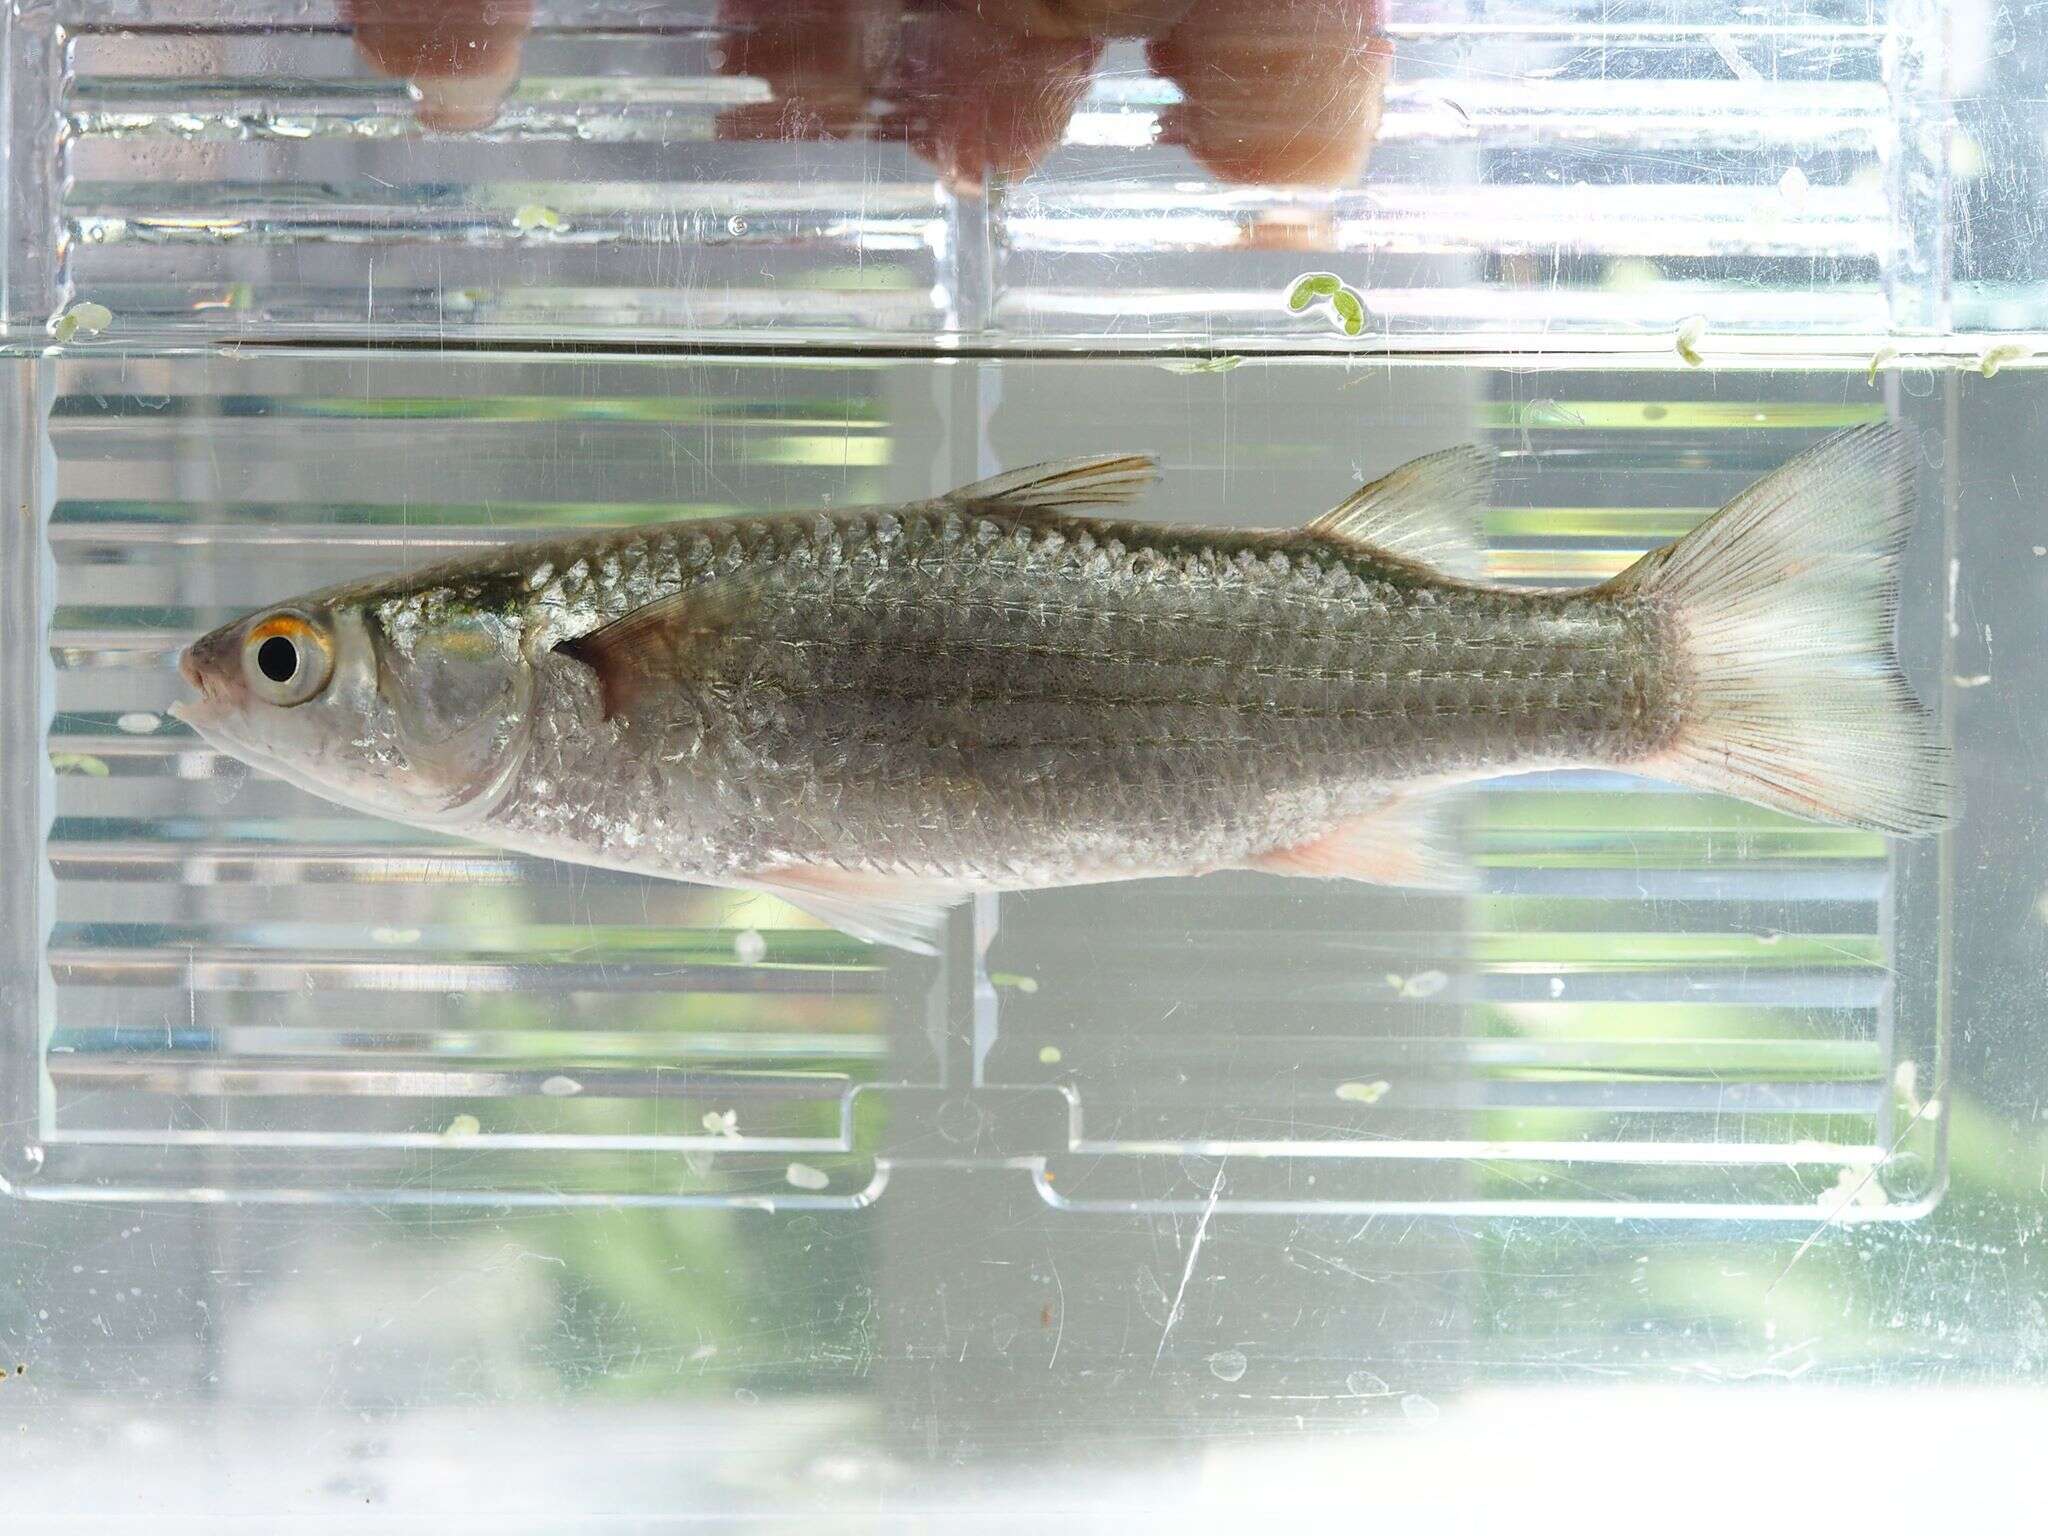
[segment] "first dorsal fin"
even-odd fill
[[[1481,571],[1480,515],[1490,492],[1490,461],[1482,449],[1468,445],[1417,458],[1364,486],[1306,527],[1310,534],[1355,548],[1365,547],[1460,577],[1476,577]]]
[[[1013,470],[958,488],[943,499],[955,503],[998,502],[1010,507],[1052,510],[1123,504],[1146,492],[1157,478],[1157,461],[1147,454],[1114,454],[1050,461]]]

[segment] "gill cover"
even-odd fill
[[[487,809],[501,795],[520,759],[527,739],[534,673],[522,653],[518,626],[496,615],[479,613],[441,620],[419,627],[403,644],[376,625],[370,626],[377,654],[378,684],[417,791],[440,813]]]

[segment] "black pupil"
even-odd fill
[[[288,683],[298,671],[298,652],[293,642],[283,636],[272,636],[261,643],[256,656],[257,666],[265,678],[276,684]]]

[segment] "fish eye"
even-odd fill
[[[243,669],[250,691],[263,700],[279,707],[291,707],[309,701],[323,690],[332,674],[332,643],[325,630],[306,617],[294,612],[280,612],[264,618],[249,628],[243,644]]]

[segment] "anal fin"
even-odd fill
[[[949,909],[972,894],[965,886],[950,882],[823,866],[789,865],[748,876],[746,886],[781,899],[852,937],[924,955],[939,955]]]
[[[1396,795],[1367,813],[1335,825],[1319,838],[1295,846],[1268,850],[1248,860],[1246,867],[1285,876],[1347,879],[1378,884],[1445,891],[1470,890],[1474,883],[1472,872],[1458,851],[1448,797],[1428,794]]]

